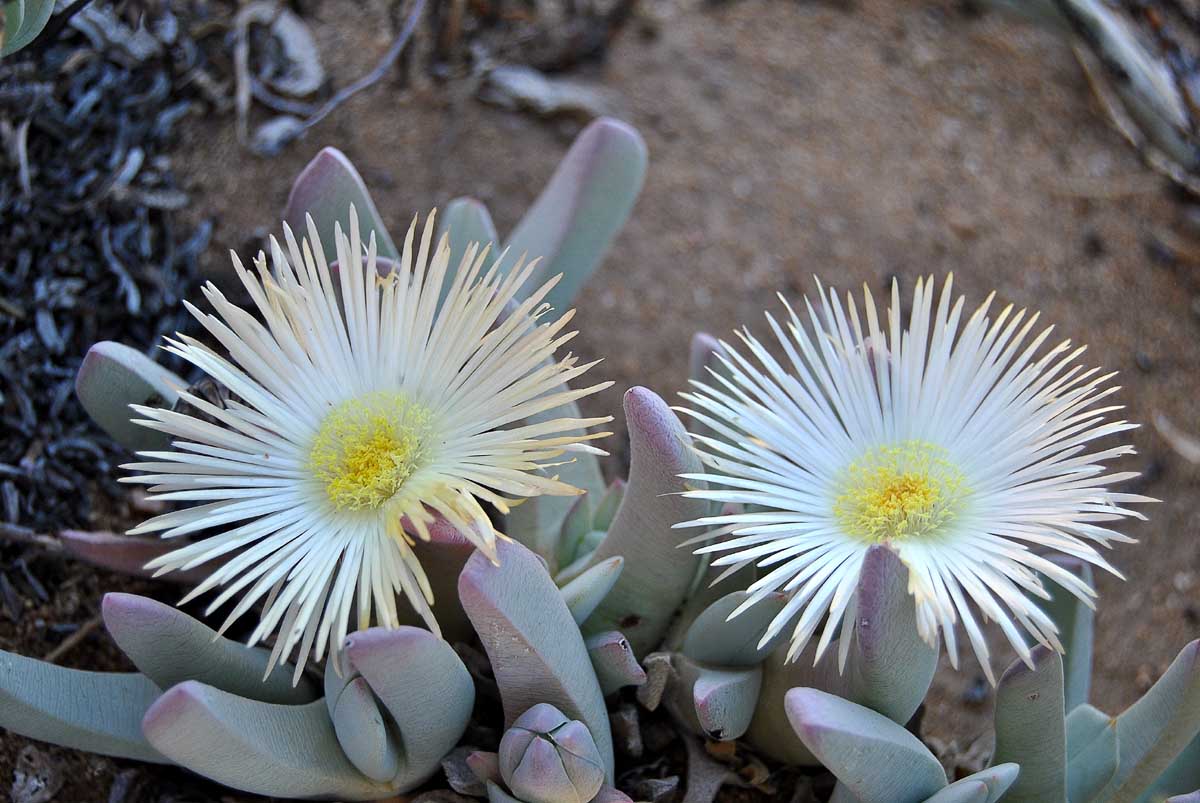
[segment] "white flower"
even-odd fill
[[[447,237],[430,251],[435,219],[431,213],[414,254],[415,218],[397,264],[377,262],[374,235],[364,250],[353,207],[348,238],[336,227],[338,268],[330,270],[311,218],[302,244],[286,229],[287,254],[271,239],[272,275],[261,252],[251,273],[233,256],[235,268],[260,317],[233,305],[211,282],[203,291],[217,315],[188,307],[228,356],[181,334],[166,347],[227,387],[233,398],[221,408],[185,392],[181,397],[207,418],[140,406],[141,424],[172,435],[174,451],[141,453],[126,481],[150,485],[156,500],[201,503],[152,518],[130,532],[173,538],[203,533],[203,537],[150,563],[160,573],[211,563],[211,574],[185,600],[222,586],[208,612],[241,595],[221,629],[263,600],[262,618],[248,640],[253,644],[278,631],[273,661],[298,647],[297,675],[311,650],[317,659],[345,638],[353,608],[358,628],[398,624],[396,595],[401,592],[436,633],[432,594],[421,564],[419,539],[429,540],[428,526],[439,515],[453,523],[475,546],[495,561],[495,534],[481,500],[506,513],[511,498],[582,493],[543,471],[569,451],[598,451],[583,442],[608,434],[583,431],[612,419],[559,417],[527,425],[526,418],[558,409],[611,383],[571,391],[565,385],[592,367],[569,355],[555,362],[552,355],[576,333],[565,331],[571,311],[549,324],[536,321],[550,309],[542,301],[557,279],[515,302],[537,262],[501,270],[501,258],[488,262],[488,249],[471,245],[456,272],[450,269]]]
[[[998,624],[1023,660],[1031,660],[1024,634],[1061,652],[1054,624],[1033,600],[1048,596],[1036,571],[1054,579],[1091,606],[1092,588],[1047,558],[1054,552],[1075,557],[1119,575],[1095,548],[1133,540],[1109,528],[1109,522],[1140,515],[1122,506],[1151,499],[1107,489],[1137,474],[1109,472],[1103,463],[1134,451],[1129,445],[1097,448],[1096,440],[1137,426],[1104,418],[1120,406],[1099,406],[1114,390],[1107,375],[1075,364],[1082,350],[1065,342],[1043,351],[1050,327],[1032,336],[1038,317],[1008,307],[990,320],[991,297],[964,323],[962,297],[953,300],[949,278],[936,302],[932,279],[917,283],[907,328],[903,327],[899,290],[894,284],[885,323],[879,320],[874,300],[865,289],[863,317],[851,296],[843,307],[834,291],[822,292],[819,312],[806,300],[808,327],[789,305],[785,327],[766,315],[784,359],[778,362],[746,329],[737,334],[752,359],[725,343],[726,363],[707,383],[695,382],[685,411],[712,431],[695,437],[706,472],[687,477],[709,485],[687,495],[746,508],[677,525],[714,528],[692,542],[719,538],[697,552],[721,554],[713,565],[738,568],[754,562],[762,570],[739,612],[777,590],[791,596],[764,636],[763,643],[792,625],[789,657],[795,660],[824,621],[815,652],[818,660],[840,629],[842,664],[855,626],[852,603],[864,555],[873,544],[888,545],[908,568],[921,636],[932,645],[940,632],[957,667],[956,624],[959,620],[990,679],[988,648],[973,609]]]

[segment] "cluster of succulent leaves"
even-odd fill
[[[665,708],[683,728],[710,740],[739,740],[787,766],[825,767],[839,779],[832,800],[843,803],[1127,802],[1200,802],[1200,642],[1192,642],[1143,698],[1115,719],[1088,704],[1093,612],[1054,584],[1049,610],[1061,629],[1067,657],[1041,649],[1003,674],[996,691],[995,752],[988,768],[952,783],[937,759],[906,726],[929,690],[939,650],[919,639],[904,567],[890,550],[878,546],[868,554],[856,592],[852,643],[834,644],[814,666],[812,648],[788,664],[785,646],[758,638],[786,601],[782,595],[764,600],[730,621],[756,575],[751,565],[713,585],[717,572],[680,543],[674,524],[706,515],[709,503],[684,497],[682,475],[699,469],[687,432],[666,403],[648,389],[632,388],[623,399],[632,455],[628,479],[605,487],[598,462],[588,454],[561,468],[562,478],[589,492],[577,498],[538,497],[512,509],[496,565],[448,526],[436,526],[421,553],[446,641],[414,625],[352,633],[325,667],[323,687],[281,665],[264,675],[271,653],[227,640],[178,609],[135,595],[109,594],[102,605],[107,630],[139,671],[126,674],[80,672],[0,652],[0,725],[29,737],[104,754],[180,765],[233,788],[272,796],[369,800],[409,791],[430,780],[466,731],[475,702],[475,679],[451,644],[478,639],[489,657],[507,728],[499,743],[466,759],[492,803],[615,803],[629,798],[614,787],[614,750],[607,703],[632,686],[645,709]],[[505,243],[514,253],[544,254],[543,277],[564,273],[551,302],[565,309],[630,213],[645,174],[646,152],[638,133],[614,120],[599,120],[583,132],[534,206]],[[91,349],[77,380],[78,395],[96,422],[133,451],[162,448],[157,434],[128,424],[128,403],[174,404],[181,381],[132,348],[106,342]],[[296,224],[308,210],[326,235],[353,202],[386,257],[396,251],[360,178],[342,154],[326,149],[307,167],[293,190],[285,217]],[[111,534],[64,532],[63,543],[78,558],[130,573],[174,544]],[[441,216],[457,251],[472,241],[498,241],[486,208],[472,199],[458,199]],[[718,368],[716,341],[698,334],[690,357],[693,376]],[[1070,566],[1090,582],[1085,565]]]

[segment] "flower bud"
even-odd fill
[[[499,749],[499,761],[501,776],[514,796],[528,803],[588,803],[599,792],[605,778],[602,760],[592,736],[582,722],[569,719],[554,706],[544,703],[533,706],[518,718],[502,738]]]

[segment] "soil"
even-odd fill
[[[610,92],[615,113],[640,129],[649,147],[651,168],[634,216],[579,299],[577,352],[606,360],[597,370],[616,384],[584,404],[587,414],[618,413],[623,390],[640,383],[672,400],[685,383],[689,339],[698,329],[724,336],[743,323],[762,331],[762,310],[778,308],[777,291],[794,298],[814,290],[813,276],[841,288],[882,290],[894,276],[909,290],[917,276],[954,274],[955,286],[976,303],[994,289],[1002,301],[1039,310],[1061,337],[1089,344],[1088,361],[1120,372],[1128,418],[1147,424],[1160,412],[1186,429],[1200,430],[1195,401],[1200,368],[1200,214],[1119,139],[1095,104],[1068,45],[1019,22],[949,1],[833,3],[755,0],[701,5],[683,0],[647,1],[601,67],[574,74]],[[394,234],[415,214],[466,193],[486,201],[501,233],[508,231],[539,192],[579,126],[486,107],[472,98],[466,81],[433,84],[426,79],[404,88],[388,80],[362,93],[274,159],[252,156],[238,143],[231,119],[215,116],[189,125],[177,160],[195,198],[194,215],[217,218],[209,269],[220,278],[228,249],[255,251],[264,232],[275,230],[292,178],[324,144],[342,148],[362,172]],[[1144,426],[1131,436],[1139,451],[1124,466],[1144,473],[1138,490],[1163,500],[1127,529],[1141,544],[1120,546],[1110,558],[1126,578],[1100,577],[1092,703],[1113,714],[1125,708],[1159,676],[1183,645],[1200,634],[1199,469],[1178,457],[1152,426]],[[365,3],[350,17],[339,2],[308,3],[309,15],[335,85],[343,86],[370,68],[390,43],[394,25],[382,4]],[[925,712],[923,734],[963,749],[988,730],[992,696],[977,667],[966,657],[962,668],[941,667]],[[82,756],[65,765],[72,778],[56,800],[106,800],[113,770],[137,765]],[[75,622],[91,618],[101,591],[130,587],[127,580],[88,573],[73,585]],[[69,664],[103,669],[116,659],[99,632],[69,654]],[[0,628],[0,647],[36,656],[46,652],[45,637],[7,624]],[[6,784],[23,739],[0,736],[0,784]],[[184,799],[206,799],[210,789],[181,777]],[[617,427],[611,473],[619,471],[625,434]],[[994,661],[1001,670],[1012,656],[1001,652]]]

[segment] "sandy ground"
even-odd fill
[[[842,288],[881,291],[895,275],[907,289],[921,274],[955,274],[955,286],[976,303],[994,289],[1001,300],[1038,309],[1061,337],[1090,344],[1087,360],[1120,372],[1129,418],[1148,424],[1156,412],[1200,430],[1196,407],[1200,284],[1193,276],[1200,229],[1168,185],[1144,167],[1102,118],[1066,45],[1004,17],[968,13],[955,3],[866,0],[844,7],[816,2],[746,0],[727,4],[657,3],[621,37],[604,69],[584,76],[613,93],[615,110],[644,133],[650,152],[650,172],[634,217],[578,301],[578,352],[607,360],[597,370],[617,384],[585,405],[589,413],[618,412],[622,390],[641,383],[670,399],[684,386],[688,340],[697,329],[725,335],[742,323],[763,330],[761,311],[814,289],[813,275]],[[453,84],[404,90],[385,83],[365,92],[276,159],[258,158],[239,148],[228,118],[202,122],[189,130],[185,172],[203,212],[218,217],[213,266],[228,247],[246,253],[275,226],[293,176],[322,145],[337,145],[359,166],[394,234],[417,212],[468,192],[487,202],[501,232],[507,232],[534,198],[568,145],[574,127],[482,106]],[[1132,436],[1140,452],[1127,466],[1148,473],[1140,489],[1163,500],[1128,531],[1141,541],[1111,555],[1128,580],[1101,578],[1093,702],[1110,713],[1123,709],[1157,677],[1186,642],[1200,634],[1200,542],[1195,535],[1200,470],[1181,461],[1148,425]],[[355,22],[337,16],[329,1],[316,5],[316,30],[338,86],[366,70],[390,42],[391,24],[372,3]],[[940,671],[925,719],[926,733],[965,744],[986,729],[991,702],[963,703],[980,672],[968,663],[960,672]]]

